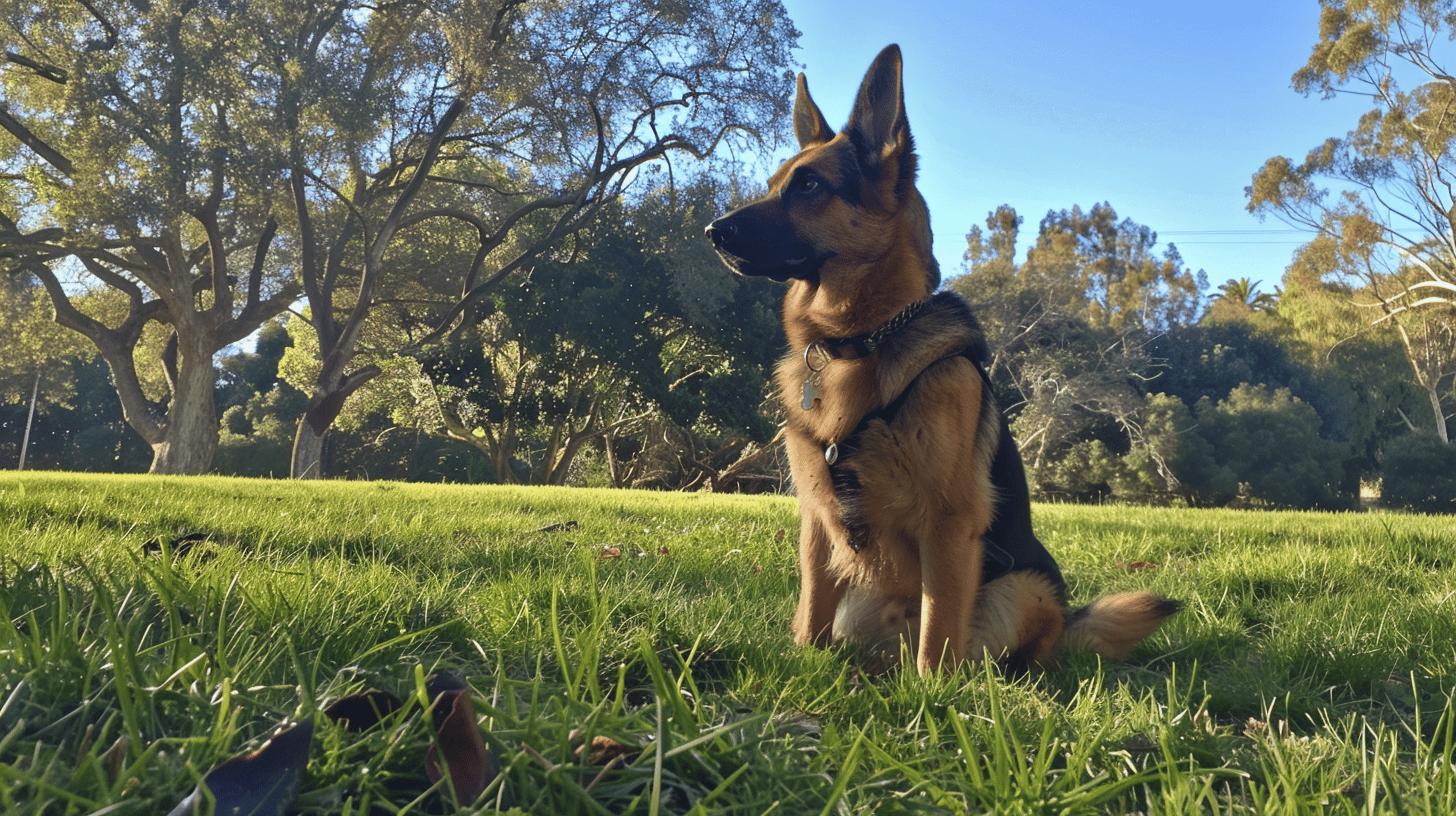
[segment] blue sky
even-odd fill
[[[1206,271],[1212,284],[1243,275],[1276,286],[1302,236],[1272,218],[1262,223],[1245,211],[1243,189],[1262,162],[1276,153],[1299,157],[1326,137],[1346,133],[1362,110],[1359,97],[1305,98],[1290,89],[1290,76],[1304,61],[1316,37],[1318,8],[1314,1],[1273,0],[1190,3],[1145,0],[973,2],[784,0],[802,36],[798,56],[817,102],[835,127],[843,123],[862,74],[880,47],[898,41],[904,52],[907,111],[921,156],[920,188],[929,202],[943,273],[959,272],[966,230],[1001,203],[1010,203],[1024,216],[1023,248],[1046,211],[1108,200],[1119,214],[1154,228],[1162,241],[1175,243],[1189,265]]]

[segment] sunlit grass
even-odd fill
[[[408,702],[382,729],[354,735],[321,721],[297,809],[304,813],[426,813],[441,807],[422,770],[430,733],[420,712],[425,675],[448,668],[468,678],[503,773],[476,807],[536,813],[1103,812],[1456,812],[1456,676],[1456,522],[1429,517],[1038,506],[1037,521],[1081,600],[1111,589],[1151,588],[1185,600],[1188,608],[1120,665],[1079,656],[1056,671],[1014,681],[977,667],[927,681],[906,673],[865,678],[846,654],[793,648],[786,628],[795,590],[793,502],[777,499],[604,491],[6,474],[0,484],[0,813],[165,813],[217,761],[253,747],[276,724],[368,686],[390,690]],[[575,752],[596,734],[641,749],[603,772]],[[195,531],[211,537],[184,553],[143,553],[145,542]]]

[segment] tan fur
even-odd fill
[[[1108,658],[1119,659],[1126,657],[1139,642],[1152,633],[1171,612],[1173,608],[1168,600],[1156,594],[1144,592],[1123,592],[1103,596],[1072,615],[1062,640],[1062,647],[1072,650],[1089,650]]]
[[[783,319],[789,350],[777,367],[776,380],[786,417],[787,448],[801,513],[799,560],[801,589],[792,625],[794,640],[802,645],[844,640],[883,656],[909,644],[921,673],[987,655],[1044,663],[1061,644],[1120,654],[1157,625],[1141,595],[1101,598],[1068,626],[1055,590],[1041,574],[1015,571],[981,587],[983,537],[990,526],[995,497],[989,474],[1002,426],[976,367],[957,353],[973,341],[963,320],[915,321],[904,329],[911,341],[856,359],[833,359],[819,373],[819,404],[806,411],[800,402],[807,375],[803,349],[827,338],[867,335],[910,304],[928,297],[938,275],[934,265],[928,209],[913,185],[914,163],[899,84],[899,50],[887,49],[871,68],[851,119],[884,128],[877,173],[856,173],[845,134],[831,132],[800,74],[793,126],[803,149],[772,175],[767,196],[744,208],[779,213],[814,247],[830,249],[812,277],[793,280],[784,300]],[[876,419],[858,432],[856,451],[837,465],[856,478],[858,501],[840,500],[824,457],[825,445],[846,440],[866,416],[905,396],[889,421]],[[822,195],[787,209],[778,205],[802,167],[835,188],[857,178],[856,196]],[[856,552],[845,516],[850,508],[868,541]]]
[[[1013,572],[981,587],[971,621],[968,649],[971,658],[984,655],[997,659],[1014,656],[1025,664],[1046,664],[1064,642],[1064,612],[1045,576],[1029,572]],[[920,638],[920,603],[919,598],[879,594],[875,589],[854,588],[846,592],[834,620],[834,638],[862,649],[881,664],[897,660],[903,642],[913,654],[917,652]]]
[[[919,193],[897,197],[898,151],[909,150],[908,130],[882,147],[883,170],[860,187],[861,207],[831,195],[809,210],[790,213],[796,230],[834,251],[813,281],[794,281],[784,301],[784,323],[790,350],[777,369],[778,388],[789,416],[787,444],[801,511],[801,592],[792,630],[798,643],[822,643],[830,638],[835,612],[848,586],[873,587],[878,594],[918,597],[920,605],[918,665],[923,672],[965,658],[981,563],[981,537],[991,522],[989,480],[975,453],[987,443],[964,430],[977,427],[983,395],[980,377],[964,359],[948,360],[925,370],[928,359],[889,360],[878,354],[856,360],[836,359],[823,370],[820,405],[806,412],[798,404],[805,374],[801,350],[822,338],[868,333],[911,303],[930,296],[926,266],[933,263],[928,211]],[[913,388],[891,423],[877,422],[860,435],[860,450],[848,464],[860,478],[871,539],[860,553],[851,548],[823,453],[825,444],[846,438],[866,414],[881,407],[913,379]],[[845,133],[820,141],[817,110],[801,81],[795,125],[805,146],[769,179],[770,196],[779,195],[800,167],[808,167],[832,184],[842,182]]]
[[[799,494],[805,538],[801,539],[801,598],[795,624],[796,641],[823,643],[845,586],[872,586],[881,594],[919,596],[922,605],[919,664],[925,672],[938,666],[943,658],[964,659],[976,589],[980,584],[981,538],[991,521],[990,484],[975,448],[986,441],[964,431],[976,427],[982,396],[980,378],[968,362],[957,357],[934,365],[919,378],[891,422],[875,421],[859,435],[860,450],[843,466],[855,470],[867,502],[862,509],[873,537],[859,553],[851,549],[823,455],[823,443],[836,437],[813,433],[827,426],[832,434],[841,431],[830,422],[804,421],[802,428],[791,424],[788,434],[791,468]],[[873,383],[874,360],[868,357],[851,377]],[[863,397],[837,390],[843,380],[825,378],[825,395]],[[851,430],[865,411],[857,410],[842,431]],[[797,408],[793,397],[785,400],[787,409]],[[819,411],[838,402],[828,399]],[[824,412],[830,421],[840,414]]]

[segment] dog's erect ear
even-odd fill
[[[807,84],[805,74],[801,72],[797,75],[796,90],[796,98],[793,117],[795,133],[801,149],[828,141],[834,136],[834,132],[811,96]]]
[[[892,44],[883,49],[875,59],[862,81],[847,127],[861,153],[861,158],[874,166],[909,147],[909,133],[903,97],[902,70],[902,57],[898,45]]]

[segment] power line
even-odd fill
[[[1214,236],[1227,235],[1231,236],[1242,235],[1302,234],[1315,234],[1315,231],[1311,230],[1292,228],[1245,228],[1243,229],[1199,229],[1177,230],[1154,230],[1160,235],[1201,235]]]

